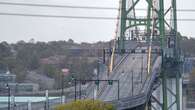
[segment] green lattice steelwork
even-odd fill
[[[153,7],[153,2],[154,0],[145,0],[147,3],[147,14],[146,18],[140,18],[142,19],[134,18],[128,18],[128,14],[133,12],[135,9],[136,5],[140,2],[145,1],[143,0],[137,0],[133,1],[131,6],[127,8],[127,0],[121,0],[121,14],[120,29],[120,33],[118,45],[119,50],[121,50],[125,49],[125,32],[130,28],[138,26],[146,26],[147,35],[151,35],[151,31],[152,23],[151,25],[152,17],[152,11],[155,11],[158,16],[156,20],[156,27],[155,27],[159,33],[160,39],[160,45],[162,52],[162,68],[161,75],[162,83],[163,97],[162,110],[167,110],[171,107],[168,104],[168,98],[167,91],[168,93],[167,86],[167,79],[171,78],[175,78],[176,80],[176,94],[174,95],[176,99],[175,103],[177,107],[177,110],[180,110],[180,91],[179,89],[180,85],[179,80],[181,76],[180,67],[182,61],[181,61],[180,40],[180,36],[177,31],[177,13],[176,0],[170,0],[172,4],[165,4],[169,6],[168,10],[164,10],[165,1],[163,0],[156,0],[159,4],[158,3],[159,7],[156,10],[154,5]],[[171,24],[166,20],[165,19],[168,13],[172,13]],[[170,47],[168,43],[172,41],[173,41],[174,45]],[[165,65],[168,65],[170,64],[176,69],[169,69],[172,67],[168,67]],[[166,35],[167,31],[172,35]],[[129,24],[127,24],[127,21],[129,21]],[[167,56],[171,56],[172,57],[167,57]],[[169,53],[173,53],[173,55],[171,54]]]

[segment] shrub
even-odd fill
[[[115,110],[113,106],[110,104],[105,103],[98,100],[79,100],[77,101],[68,103],[63,105],[58,105],[56,108],[55,106],[55,110]]]

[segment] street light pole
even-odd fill
[[[63,102],[62,99],[63,101],[64,89],[64,75],[62,74],[61,87],[62,91],[61,92],[61,104]]]
[[[141,85],[143,81],[143,56],[142,54],[142,59],[141,72]]]
[[[77,84],[77,80],[75,79],[74,78],[75,88],[75,102],[77,98],[77,89],[76,88]]]
[[[118,79],[117,83],[118,81],[118,101],[120,98],[120,84]]]
[[[11,90],[8,84],[7,84],[8,96],[8,110],[12,110],[10,108],[10,102]]]
[[[115,82],[118,83],[118,101],[120,97],[120,85],[119,80],[93,80],[95,79],[89,80],[87,80],[83,79],[85,80],[80,79],[76,80],[78,79],[74,79],[75,83],[74,81],[75,85],[75,102],[77,98],[77,82],[81,84],[81,82],[95,82],[96,87],[98,85],[99,85],[100,82],[108,82],[109,85],[112,85],[114,81]],[[97,94],[96,95],[97,91],[95,93],[95,89],[98,89],[96,88],[94,89],[93,90],[93,94],[94,92],[93,96],[93,100],[97,98],[96,96]],[[79,98],[81,98],[81,86],[79,87],[80,89],[79,91],[80,93],[79,92],[80,96]]]
[[[81,81],[79,81],[79,99],[81,99]]]
[[[101,63],[99,62],[99,57],[98,57],[98,61],[97,61],[97,80],[99,80],[99,74],[100,74],[100,65],[99,64]],[[97,91],[99,91],[99,85],[97,85]],[[99,56],[99,55],[98,55]]]
[[[133,79],[134,75],[133,74],[133,70],[132,72],[132,97],[133,95],[134,89],[133,85],[134,83]]]

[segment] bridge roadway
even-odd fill
[[[144,81],[142,80],[145,80],[147,75],[146,70],[147,59],[147,55],[139,54],[134,54],[126,56],[128,57],[120,65],[111,73],[111,77],[108,79],[119,80],[120,83],[119,86],[120,93],[119,91],[119,98],[123,98],[139,94],[140,90],[141,92],[142,85]],[[118,87],[117,83],[113,83],[113,85],[106,85],[107,87],[100,93],[98,98],[101,100],[108,101],[116,100],[118,97]],[[143,70],[142,67],[142,65],[143,66]],[[143,61],[143,65],[142,64]],[[141,77],[142,75],[142,79]]]
[[[128,96],[124,98],[119,99],[121,100],[117,100],[109,101],[112,103],[116,106],[118,110],[129,109],[133,110],[136,109],[136,110],[139,109],[143,110],[145,108],[143,108],[147,102],[150,97],[153,90],[159,85],[158,81],[158,77],[160,72],[161,66],[161,57],[156,57],[158,58],[153,59],[153,65],[151,73],[147,76],[147,80],[144,81],[142,86],[143,86],[140,91],[136,94],[132,96]]]
[[[129,54],[131,55],[126,55],[126,56],[122,62],[117,66],[115,68],[111,74],[107,79],[118,80],[120,81],[120,87],[119,85],[120,93],[120,98],[118,101],[118,87],[117,83],[113,83],[113,85],[109,85],[105,83],[104,84],[100,84],[100,88],[97,94],[97,99],[99,99],[114,104],[119,110],[124,109],[126,109],[138,107],[144,107],[144,105],[148,100],[150,96],[152,91],[157,83],[155,81],[159,78],[157,78],[160,72],[161,62],[161,57],[156,57],[155,59],[153,55],[153,59],[152,64],[153,65],[151,73],[148,76],[146,71],[147,63],[147,54]],[[90,98],[94,98],[93,93],[92,91],[91,94],[87,97]]]
[[[113,70],[116,71],[116,68],[120,67],[121,63],[122,65],[128,56],[129,58],[129,55],[125,54],[127,55],[123,55],[115,54],[114,68],[115,67],[117,67]],[[93,83],[90,83],[87,88],[86,90],[86,94],[87,98],[95,99],[94,98],[94,94],[95,86],[97,86]],[[133,49],[138,48],[138,42],[132,41],[126,41],[125,44],[127,49]],[[100,97],[101,93],[103,92],[106,87],[108,83],[104,82],[100,82],[99,87],[100,87],[98,93],[97,92],[97,97]],[[107,72],[107,68],[104,68],[101,72],[100,70],[99,79],[106,80],[108,79]],[[109,78],[110,79],[112,79],[115,74],[111,74]],[[113,83],[113,86],[117,86],[118,87],[117,83]],[[115,96],[117,97],[117,93]],[[131,76],[129,75],[128,75],[129,77]],[[133,55],[132,58],[133,60]],[[96,77],[95,79],[97,79]],[[125,71],[125,68],[124,69]]]

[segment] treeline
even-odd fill
[[[56,87],[60,87],[61,84],[59,79],[61,78],[60,73],[61,75],[61,69],[65,68],[70,69],[70,73],[75,73],[74,76],[80,78],[91,78],[93,75],[93,69],[97,67],[97,58],[98,56],[102,56],[102,51],[98,49],[108,48],[110,44],[108,42],[86,43],[76,43],[71,39],[67,40],[69,41],[63,41],[41,42],[36,42],[32,41],[30,42],[18,41],[17,43],[11,44],[10,44],[6,42],[1,42],[0,45],[0,72],[5,72],[8,70],[12,73],[17,75],[17,82],[23,82],[25,79],[27,74],[31,71],[35,72],[35,73],[43,75],[56,80]],[[186,56],[195,56],[195,39],[191,38],[183,37],[181,43],[181,47],[183,51]],[[67,77],[67,81],[69,81],[71,77],[71,75]]]
[[[181,46],[183,53],[184,51],[185,56],[195,56],[195,38],[191,38],[183,37],[183,40],[181,42]]]
[[[17,76],[17,82],[22,82],[24,81],[27,74],[31,71],[44,75],[50,78],[54,78],[56,81],[56,87],[60,87],[61,82],[60,84],[59,78],[60,80],[61,69],[66,68],[70,70],[70,73],[74,73],[75,78],[76,77],[83,78],[91,78],[93,75],[93,71],[97,66],[97,56],[101,56],[101,52],[97,49],[103,49],[103,48],[108,46],[108,43],[104,42],[99,42],[91,44],[89,43],[76,43],[71,39],[67,40],[69,41],[63,41],[41,42],[28,42],[20,41],[16,43],[12,44],[8,44],[7,42],[1,42],[0,45],[0,68],[1,72],[5,72],[8,70],[12,73],[16,74]],[[68,75],[67,80],[67,82],[70,78]]]

